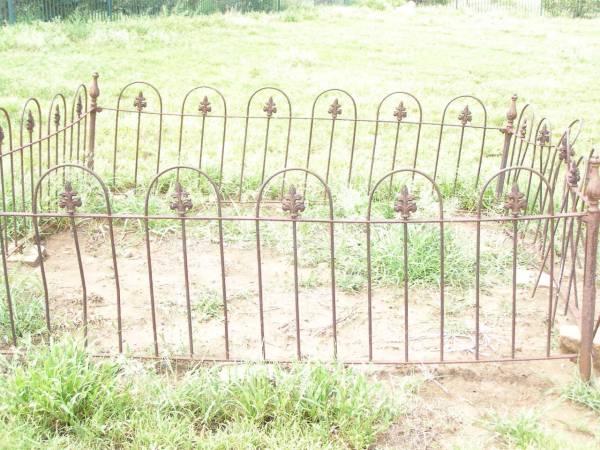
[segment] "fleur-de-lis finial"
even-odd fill
[[[175,192],[171,196],[173,200],[170,205],[170,209],[177,212],[179,216],[184,216],[193,206],[191,199],[189,197],[189,192],[185,191],[178,180],[175,184]]]
[[[81,95],[79,95],[78,98],[76,105],[76,113],[79,118],[81,117],[83,110],[83,105]]]
[[[206,117],[209,112],[212,112],[212,109],[211,104],[208,99],[205,95],[202,101],[201,101],[198,109],[202,116]]]
[[[276,104],[273,100],[273,97],[271,96],[266,103],[263,108],[263,111],[266,112],[268,118],[272,117],[274,113],[277,113],[277,109]]]
[[[527,132],[527,128],[528,124],[527,123],[527,119],[525,118],[523,122],[519,131],[519,134],[520,138],[524,139],[526,136]]]
[[[335,120],[338,116],[342,114],[342,110],[341,105],[338,100],[337,97],[329,107],[328,112],[332,117]]]
[[[301,213],[305,210],[305,206],[304,199],[302,195],[297,193],[294,184],[289,189],[287,194],[283,197],[282,204],[282,210],[285,212],[289,212],[291,219],[297,219]]]
[[[567,140],[566,135],[563,135],[563,136],[560,141],[559,145],[559,149],[558,156],[560,161],[570,161],[573,156],[574,156],[574,152]]]
[[[394,210],[400,214],[404,220],[408,220],[410,218],[411,214],[417,211],[417,207],[414,196],[410,194],[408,189],[406,185],[404,185],[401,190],[401,192],[397,195],[396,200],[394,204]]]
[[[544,146],[544,145],[549,143],[550,141],[550,132],[546,124],[544,124],[540,130],[539,130],[537,138],[539,145]]]
[[[29,110],[28,113],[28,117],[26,121],[26,130],[30,133],[32,133],[35,127],[35,122],[31,110]]]
[[[568,184],[572,187],[577,187],[578,183],[580,180],[580,174],[579,169],[577,165],[574,161],[571,161],[569,165],[568,171],[567,174],[567,180]]]
[[[58,128],[60,124],[61,115],[60,114],[60,110],[58,105],[56,105],[54,114],[53,119],[55,127]]]
[[[393,115],[396,119],[399,123],[400,122],[405,118],[407,117],[407,111],[402,101],[401,101],[394,111]]]
[[[147,103],[142,91],[141,92],[140,90],[138,95],[135,99],[133,105],[136,109],[140,112],[145,108],[147,107]]]
[[[513,216],[516,217],[520,215],[522,211],[524,211],[527,206],[527,201],[524,194],[520,192],[517,183],[513,183],[511,191],[507,196],[504,207],[505,209],[510,210]]]
[[[465,107],[459,115],[457,119],[461,122],[462,126],[466,126],[466,124],[472,121],[472,114],[470,110],[468,105],[465,106]]]
[[[65,182],[65,191],[59,195],[59,207],[67,210],[68,213],[73,214],[77,207],[82,207],[82,202],[78,195],[77,191],[74,191],[70,182]]]

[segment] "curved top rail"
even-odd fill
[[[217,185],[208,174],[197,168],[191,166],[177,165],[165,169],[156,175],[149,184],[145,197],[144,206],[144,214],[148,217],[149,209],[149,200],[154,187],[157,182],[161,177],[169,172],[176,170],[178,173],[182,170],[190,170],[198,174],[202,178],[206,179],[213,189],[217,200],[216,204],[218,217],[222,216],[220,193]],[[175,203],[171,205],[171,209],[177,209],[180,215],[184,215],[187,210],[191,208],[191,203],[189,205],[182,205],[178,203],[176,207],[172,207]],[[188,194],[183,189],[178,180],[176,182],[176,194],[181,197],[184,197]],[[176,200],[186,201],[180,198]],[[178,207],[184,208],[181,211]]]
[[[513,171],[517,171],[524,170],[536,175],[543,183],[547,187],[549,194],[548,205],[547,210],[550,215],[554,215],[554,192],[553,188],[544,175],[540,172],[530,167],[522,166],[515,166],[503,169],[497,172],[485,183],[480,191],[477,207],[477,217],[481,219],[481,213],[483,197],[487,189],[492,181],[502,174]],[[523,210],[526,206],[527,199],[522,199],[526,203],[523,205],[518,203],[520,199],[516,197],[523,194],[519,192],[517,187],[516,191],[513,190],[510,195],[515,195],[514,199],[510,199],[514,203],[514,208],[511,206],[514,215],[519,215],[519,210]],[[515,182],[512,187],[517,186]]]
[[[379,187],[387,178],[400,173],[407,173],[416,174],[426,179],[433,187],[437,195],[437,202],[439,206],[439,212],[438,216],[440,220],[443,220],[444,215],[443,210],[443,198],[439,187],[432,177],[417,169],[398,169],[388,173],[378,180],[369,194],[367,213],[367,220],[371,220],[371,217],[373,198],[376,191]],[[405,220],[407,220],[411,213],[416,211],[416,204],[412,201],[414,200],[409,193],[407,188],[404,186],[395,206],[395,210],[402,213]]]
[[[44,179],[52,173],[64,168],[72,168],[80,170],[90,175],[97,180],[102,189],[107,209],[107,214],[112,216],[112,210],[110,200],[109,192],[107,187],[103,180],[93,171],[79,164],[65,163],[53,167],[44,172],[38,180],[35,186],[32,202],[32,211],[35,215],[37,212],[37,201],[40,187]]]
[[[330,188],[325,182],[324,179],[314,172],[303,168],[286,168],[275,173],[265,180],[259,189],[256,201],[256,217],[260,218],[260,210],[265,189],[273,179],[280,175],[290,172],[298,172],[303,173],[307,176],[310,175],[314,177],[318,180],[325,190],[329,208],[329,215],[330,219],[333,219],[333,201]],[[304,210],[304,198],[302,194],[297,194],[293,185],[291,185],[288,194],[284,198],[284,202],[288,197],[287,201],[292,203],[289,207],[289,209],[283,209],[289,211],[292,219],[297,218],[297,213]]]

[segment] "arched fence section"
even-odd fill
[[[574,120],[556,137],[547,118],[536,119],[531,105],[517,111],[517,96],[511,98],[504,128],[491,127],[491,113],[476,96],[458,96],[445,105],[439,122],[431,122],[416,95],[398,89],[374,105],[371,118],[361,118],[362,103],[340,88],[324,91],[308,102],[310,114],[298,116],[290,95],[275,87],[259,88],[242,105],[242,114],[215,88],[200,85],[186,93],[176,112],[168,112],[171,101],[148,82],[131,83],[120,91],[115,108],[101,106],[96,74],[90,86],[77,86],[73,96],[55,95],[46,109],[37,99],[29,99],[15,121],[8,110],[0,107],[0,157],[3,338],[6,352],[19,346],[24,334],[23,295],[19,282],[28,254],[34,266],[45,327],[34,334],[41,339],[65,329],[80,330],[92,352],[99,355],[126,353],[148,358],[167,357],[198,361],[270,361],[317,360],[391,364],[542,360],[579,357],[580,374],[590,379],[593,337],[599,330],[595,290],[600,190],[600,159],[592,152],[576,152],[575,148],[582,121]],[[551,344],[556,327],[566,319],[575,322],[583,334],[580,354],[558,352]]]

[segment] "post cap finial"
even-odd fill
[[[98,85],[98,81],[99,75],[96,71],[92,75],[92,82],[89,91],[89,95],[92,100],[95,101],[99,95],[100,93]]]
[[[587,181],[584,194],[589,204],[590,210],[594,211],[598,211],[598,203],[600,199],[600,176],[599,172],[600,164],[600,157],[593,155],[588,162],[588,168]]]
[[[517,94],[513,94],[511,98],[511,103],[508,111],[507,112],[506,116],[509,122],[511,123],[516,119],[517,115],[517,113],[516,102],[518,98]]]

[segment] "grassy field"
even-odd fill
[[[270,85],[280,87],[290,94],[297,113],[308,113],[310,103],[319,91],[333,87],[342,88],[355,95],[362,117],[373,118],[377,102],[386,94],[395,90],[414,92],[422,101],[426,120],[438,120],[445,102],[457,95],[468,93],[480,97],[489,108],[496,125],[501,125],[511,93],[519,93],[521,105],[530,102],[557,127],[564,127],[572,118],[582,117],[587,125],[581,142],[586,150],[596,139],[594,127],[600,120],[600,93],[594,88],[600,67],[599,20],[575,20],[563,18],[512,18],[499,15],[471,15],[427,8],[378,11],[362,8],[293,9],[278,15],[222,15],[202,17],[137,18],[113,23],[45,23],[4,28],[0,34],[0,56],[5,63],[0,68],[0,104],[16,112],[27,97],[34,96],[48,101],[55,92],[72,92],[80,82],[89,82],[92,70],[101,73],[101,97],[112,105],[120,88],[130,81],[147,80],[158,86],[165,100],[166,109],[177,109],[186,90],[204,83],[221,89],[229,100],[232,114],[242,112],[249,94],[259,87]]]
[[[374,118],[377,103],[388,93],[399,89],[413,93],[422,101],[425,121],[439,121],[445,102],[460,94],[474,94],[486,103],[492,124],[501,127],[511,93],[519,93],[519,106],[531,101],[540,115],[550,118],[556,134],[574,118],[583,117],[585,124],[577,150],[585,154],[598,140],[600,90],[595,88],[600,67],[600,19],[522,18],[466,14],[433,8],[372,10],[371,8],[294,8],[277,15],[233,14],[199,17],[136,18],[112,23],[44,23],[0,28],[0,104],[17,117],[24,100],[32,95],[47,103],[56,92],[72,93],[80,82],[89,82],[91,71],[100,71],[101,105],[114,106],[121,87],[134,80],[146,80],[160,88],[166,110],[178,111],[184,93],[193,86],[204,84],[218,88],[227,96],[230,115],[243,114],[250,93],[266,85],[281,87],[290,95],[296,115],[307,115],[316,93],[334,86],[349,91],[358,102],[359,118]],[[0,390],[0,448],[365,448],[406,447],[446,446],[442,439],[418,440],[433,430],[453,434],[448,424],[460,422],[447,410],[435,417],[416,387],[439,385],[437,378],[396,374],[394,396],[386,396],[385,387],[357,371],[323,367],[249,368],[245,376],[227,374],[225,368],[199,369],[181,378],[175,372],[158,378],[150,368],[92,362],[71,342],[49,349],[31,349],[23,364],[3,363]],[[582,428],[583,444],[555,431],[544,404],[510,409],[511,397],[502,398],[508,408],[482,412],[477,426],[486,433],[482,440],[466,437],[455,444],[459,448],[594,448],[600,441],[600,430],[586,423],[598,421],[599,389],[574,382],[555,389],[553,399],[584,418],[570,428]],[[380,247],[389,251],[374,253],[376,266],[395,268],[377,283],[399,285],[402,250],[383,233]],[[339,254],[342,288],[351,291],[364,285],[364,272],[353,272],[352,251],[355,247],[351,232],[337,244],[348,248]],[[39,318],[42,306],[38,285],[26,279],[17,297],[36,300],[17,314]],[[465,243],[459,240],[451,252],[457,287],[471,274],[470,260],[465,260]],[[421,257],[427,270],[409,275],[418,282],[435,283],[438,261]],[[417,256],[434,252],[436,242],[420,231],[415,246]],[[349,196],[346,216],[356,215],[365,199]],[[265,240],[289,249],[289,241],[267,230]],[[36,334],[44,325],[36,319],[18,335]],[[8,336],[8,317],[0,308],[1,333]],[[397,435],[380,434],[391,425],[402,427]],[[500,255],[487,263],[505,269]],[[322,249],[317,245],[313,252],[316,266]],[[230,237],[243,232],[229,229]],[[468,398],[474,387],[461,393]],[[165,137],[170,146],[173,135]]]

